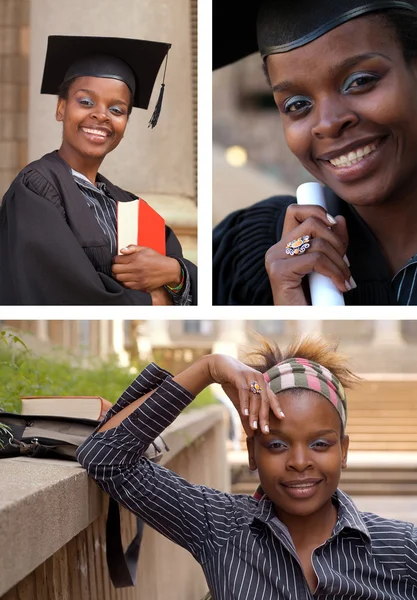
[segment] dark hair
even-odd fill
[[[406,10],[392,9],[379,12],[379,16],[383,18],[387,26],[395,32],[396,37],[402,48],[405,61],[408,63],[417,57],[417,13]]]
[[[58,92],[58,97],[59,99],[68,100],[69,89],[75,80],[77,78],[75,77],[63,82],[60,86]],[[129,88],[130,99],[127,111],[128,116],[130,116],[133,106],[133,95]]]
[[[277,343],[271,343],[261,336],[255,333],[254,336],[258,342],[257,347],[246,355],[245,363],[263,373],[271,368],[280,362],[289,358],[302,358],[319,363],[334,374],[345,388],[350,388],[361,382],[361,378],[349,370],[347,365],[348,361],[347,357],[338,349],[339,343],[325,338],[320,335],[300,335],[295,337],[291,344],[284,349],[280,348]]]
[[[289,358],[302,358],[318,363],[330,371],[340,382],[345,389],[353,388],[363,381],[361,377],[353,373],[348,367],[348,359],[338,348],[340,342],[324,338],[320,335],[299,335],[295,337],[291,344],[284,349],[280,348],[277,343],[271,343],[257,333],[253,334],[258,342],[258,346],[246,355],[245,363],[259,371],[264,373],[280,362]],[[303,388],[291,388],[290,392],[296,396],[305,392]],[[341,422],[341,440],[345,435],[345,428]]]

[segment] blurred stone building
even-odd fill
[[[172,4],[157,0],[151,3],[146,0],[126,0],[118,4],[107,0],[92,0],[87,4],[81,0],[0,0],[0,200],[18,171],[29,162],[59,147],[61,135],[61,125],[55,122],[56,97],[39,94],[48,35],[86,35],[141,38],[172,43],[165,80],[166,86],[161,116],[156,129],[149,129],[147,125],[157,100],[163,75],[161,68],[148,111],[135,109],[131,115],[125,137],[120,146],[105,159],[101,172],[118,185],[144,198],[161,213],[180,239],[186,256],[197,263],[197,0],[178,0]]]
[[[259,335],[284,346],[298,334],[320,333],[330,340],[340,340],[340,348],[348,357],[352,370],[359,373],[387,374],[404,373],[416,374],[417,370],[417,321],[383,320],[304,321],[226,320],[156,320],[140,321],[118,320],[99,320],[85,321],[69,320],[0,321],[0,328],[9,328],[22,334],[26,343],[37,351],[49,351],[53,347],[59,347],[77,353],[105,358],[116,355],[124,366],[136,360],[163,360],[164,365],[176,373],[203,354],[218,352],[233,355],[241,359],[257,344]]]
[[[239,208],[250,205],[271,195],[294,193],[298,185],[312,179],[287,148],[282,132],[279,113],[274,103],[273,97],[262,70],[260,57],[256,54],[214,72],[213,77],[213,150],[214,154],[213,169],[213,225],[227,214]],[[226,149],[235,146],[243,147],[247,154],[247,163],[240,167],[231,167],[224,158]]]

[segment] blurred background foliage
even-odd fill
[[[97,395],[105,398],[114,404],[125,389],[136,377],[136,373],[143,369],[146,365],[142,363],[137,363],[137,372],[131,368],[119,366],[116,357],[105,361],[91,357],[87,360],[59,350],[51,356],[39,355],[28,349],[19,337],[6,331],[0,331],[0,408],[6,411],[20,413],[21,405],[20,398],[24,396],[53,395],[65,396],[70,395]],[[216,402],[210,389],[206,388],[194,401],[189,408],[198,408]]]

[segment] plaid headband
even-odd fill
[[[339,414],[344,429],[346,425],[347,407],[345,391],[341,383],[329,370],[318,363],[301,358],[291,358],[281,362],[270,369],[264,375],[264,379],[270,386],[273,392],[276,394],[287,389],[296,388],[302,388],[315,391],[319,393],[329,400],[336,409]]]

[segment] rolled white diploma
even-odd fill
[[[319,273],[313,272],[309,274],[309,283],[312,305],[315,306],[331,306],[344,305],[344,300],[343,295],[333,283],[331,279]],[[301,205],[318,205],[327,210],[326,202],[321,184],[314,182],[308,182],[299,186],[296,191],[297,203]]]

